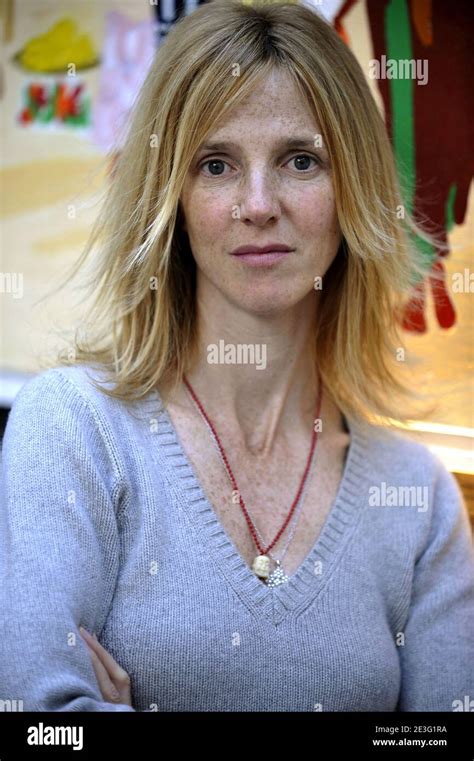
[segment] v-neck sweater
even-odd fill
[[[101,371],[91,366],[67,366],[42,371],[23,385],[13,403],[3,440],[0,526],[0,701],[20,700],[24,711],[327,711],[454,711],[474,696],[474,554],[467,508],[455,478],[425,445],[400,433],[352,416],[345,417],[351,438],[337,494],[313,548],[287,582],[271,588],[258,579],[239,554],[205,494],[157,390],[130,404],[110,397],[94,387],[91,378],[101,379]],[[104,701],[79,626],[97,634],[101,643],[131,678],[133,707]]]

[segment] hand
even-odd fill
[[[84,640],[88,646],[97,679],[103,698],[106,702],[119,703],[124,703],[132,707],[131,692],[131,683],[130,678],[126,671],[121,667],[98,641],[96,635],[92,636],[81,626],[79,630]]]

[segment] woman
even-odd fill
[[[455,479],[429,450],[384,425],[413,416],[414,395],[400,381],[397,309],[421,272],[411,234],[429,239],[405,213],[385,128],[356,60],[334,31],[308,7],[289,5],[255,7],[217,0],[179,21],[160,50],[143,87],[104,208],[85,254],[100,234],[105,240],[93,279],[97,299],[86,337],[66,353],[69,363],[48,369],[22,387],[10,414],[4,444],[1,550],[5,557],[0,672],[4,695],[24,699],[25,710],[97,711],[450,711],[474,690],[474,563],[467,512]]]

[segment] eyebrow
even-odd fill
[[[296,136],[291,138],[284,138],[278,141],[276,144],[277,149],[306,148],[310,148],[314,150],[321,150],[321,147],[315,146],[314,143],[314,139],[307,136],[300,137]],[[206,151],[225,151],[228,149],[236,149],[240,148],[237,144],[231,141],[224,141],[220,142],[211,142],[203,144],[199,149],[199,152]]]

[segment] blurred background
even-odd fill
[[[53,356],[61,346],[52,328],[67,331],[80,321],[84,306],[79,309],[69,288],[38,304],[47,291],[59,283],[81,252],[88,236],[125,134],[128,116],[154,54],[174,22],[182,15],[193,11],[199,2],[138,0],[3,0],[0,5],[2,56],[0,77],[1,145],[0,400],[0,436],[16,393],[30,375],[41,370],[43,358]],[[412,424],[405,431],[430,446],[458,478],[474,521],[474,359],[473,302],[474,286],[473,243],[472,144],[473,102],[469,78],[474,5],[470,0],[447,3],[434,0],[308,0],[334,27],[359,60],[390,134],[408,209],[428,220],[444,236],[449,251],[436,251],[420,245],[420,253],[443,278],[443,285],[435,288],[429,277],[418,285],[416,298],[407,306],[404,325],[407,350],[421,358],[419,368],[408,377],[415,388],[432,390],[440,402],[438,418]],[[407,372],[401,359],[400,373]]]

